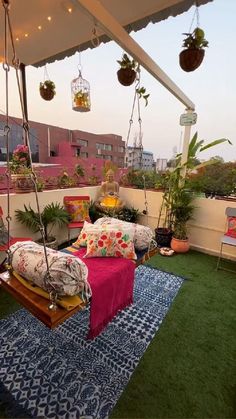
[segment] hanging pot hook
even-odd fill
[[[95,22],[92,32],[91,42],[92,44],[95,48],[99,46],[100,45],[100,41],[97,33],[97,25]]]

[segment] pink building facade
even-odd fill
[[[71,130],[32,121],[29,121],[30,131],[30,141],[33,160],[42,163],[53,163],[65,165],[65,161],[69,165],[79,158],[86,160],[88,164],[100,160],[104,161],[109,160],[120,168],[124,167],[125,147],[125,143],[120,135],[110,134],[95,134],[79,130]],[[10,117],[9,121],[10,131],[10,152],[13,151],[17,144],[22,143],[22,119]],[[0,138],[0,161],[4,161],[6,153],[5,138],[4,136]],[[0,114],[0,128],[3,129],[6,122],[4,116]],[[101,166],[100,162],[97,166]]]

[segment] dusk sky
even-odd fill
[[[189,31],[194,12],[194,8],[179,16],[154,24],[150,23],[145,29],[131,35],[195,104],[198,117],[197,124],[192,127],[192,134],[198,131],[200,139],[212,140],[224,137],[230,139],[233,145],[221,145],[210,151],[201,154],[201,159],[214,155],[220,155],[227,161],[236,161],[235,99],[236,89],[236,69],[235,48],[236,30],[235,26],[236,0],[215,0],[199,8],[200,26],[205,32],[205,37],[209,42],[204,61],[196,71],[189,73],[184,72],[179,66],[178,56],[181,49],[183,37],[182,33]],[[49,103],[40,98],[38,89],[40,81],[44,81],[44,67],[39,68],[27,67],[28,99],[29,119],[70,129],[79,129],[95,133],[112,133],[120,135],[126,140],[135,86],[125,87],[119,84],[116,74],[119,67],[116,60],[121,59],[123,50],[112,41],[95,49],[84,51],[81,55],[83,77],[90,82],[91,92],[91,112],[81,113],[72,110],[70,86],[71,80],[78,75],[79,54],[46,66],[49,75],[56,85],[56,97]],[[154,158],[171,158],[175,146],[180,151],[183,127],[179,125],[179,117],[185,110],[184,106],[150,75],[142,68],[141,73],[141,83],[150,95],[149,103],[146,108],[141,100],[141,112],[144,150],[154,152]],[[16,93],[14,70],[10,71],[10,115],[20,117],[19,99]],[[128,145],[132,145],[134,136],[138,130],[138,118],[136,113]],[[4,114],[5,106],[4,93],[0,99],[0,111]],[[3,93],[4,73],[1,68],[0,75],[1,90]]]

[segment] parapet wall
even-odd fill
[[[228,202],[223,200],[200,198],[195,199],[196,209],[194,215],[194,220],[189,223],[189,235],[191,248],[195,249],[208,254],[218,255],[220,246],[220,238],[225,229],[225,210],[227,206],[236,207],[236,202]],[[120,193],[121,199],[129,206],[138,209],[141,213],[148,208],[148,215],[141,215],[139,220],[140,224],[149,225],[153,230],[157,227],[159,211],[162,200],[162,192],[152,191],[146,191],[146,193],[142,190],[120,187]],[[10,205],[11,209],[10,213],[12,218],[11,225],[11,235],[16,236],[30,236],[35,239],[39,237],[39,233],[33,235],[32,233],[15,220],[14,210],[19,209],[23,209],[25,204],[29,204],[36,210],[36,202],[34,193],[26,194],[10,194]],[[41,208],[53,201],[63,203],[63,197],[67,195],[89,195],[93,201],[97,198],[100,187],[89,187],[53,190],[45,191],[38,194]],[[53,233],[57,236],[58,242],[62,243],[67,240],[67,228],[55,229]],[[236,249],[229,246],[225,250],[224,256],[232,259],[236,258]],[[7,212],[7,195],[0,195],[0,204],[3,210],[5,219]],[[72,230],[72,237],[77,237],[77,230]]]

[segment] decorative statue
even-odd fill
[[[97,206],[98,206],[100,210],[113,210],[117,211],[121,209],[124,205],[124,203],[120,200],[119,195],[119,184],[114,179],[114,173],[111,169],[107,171],[106,176],[106,181],[102,183],[100,191],[100,195],[97,202]]]

